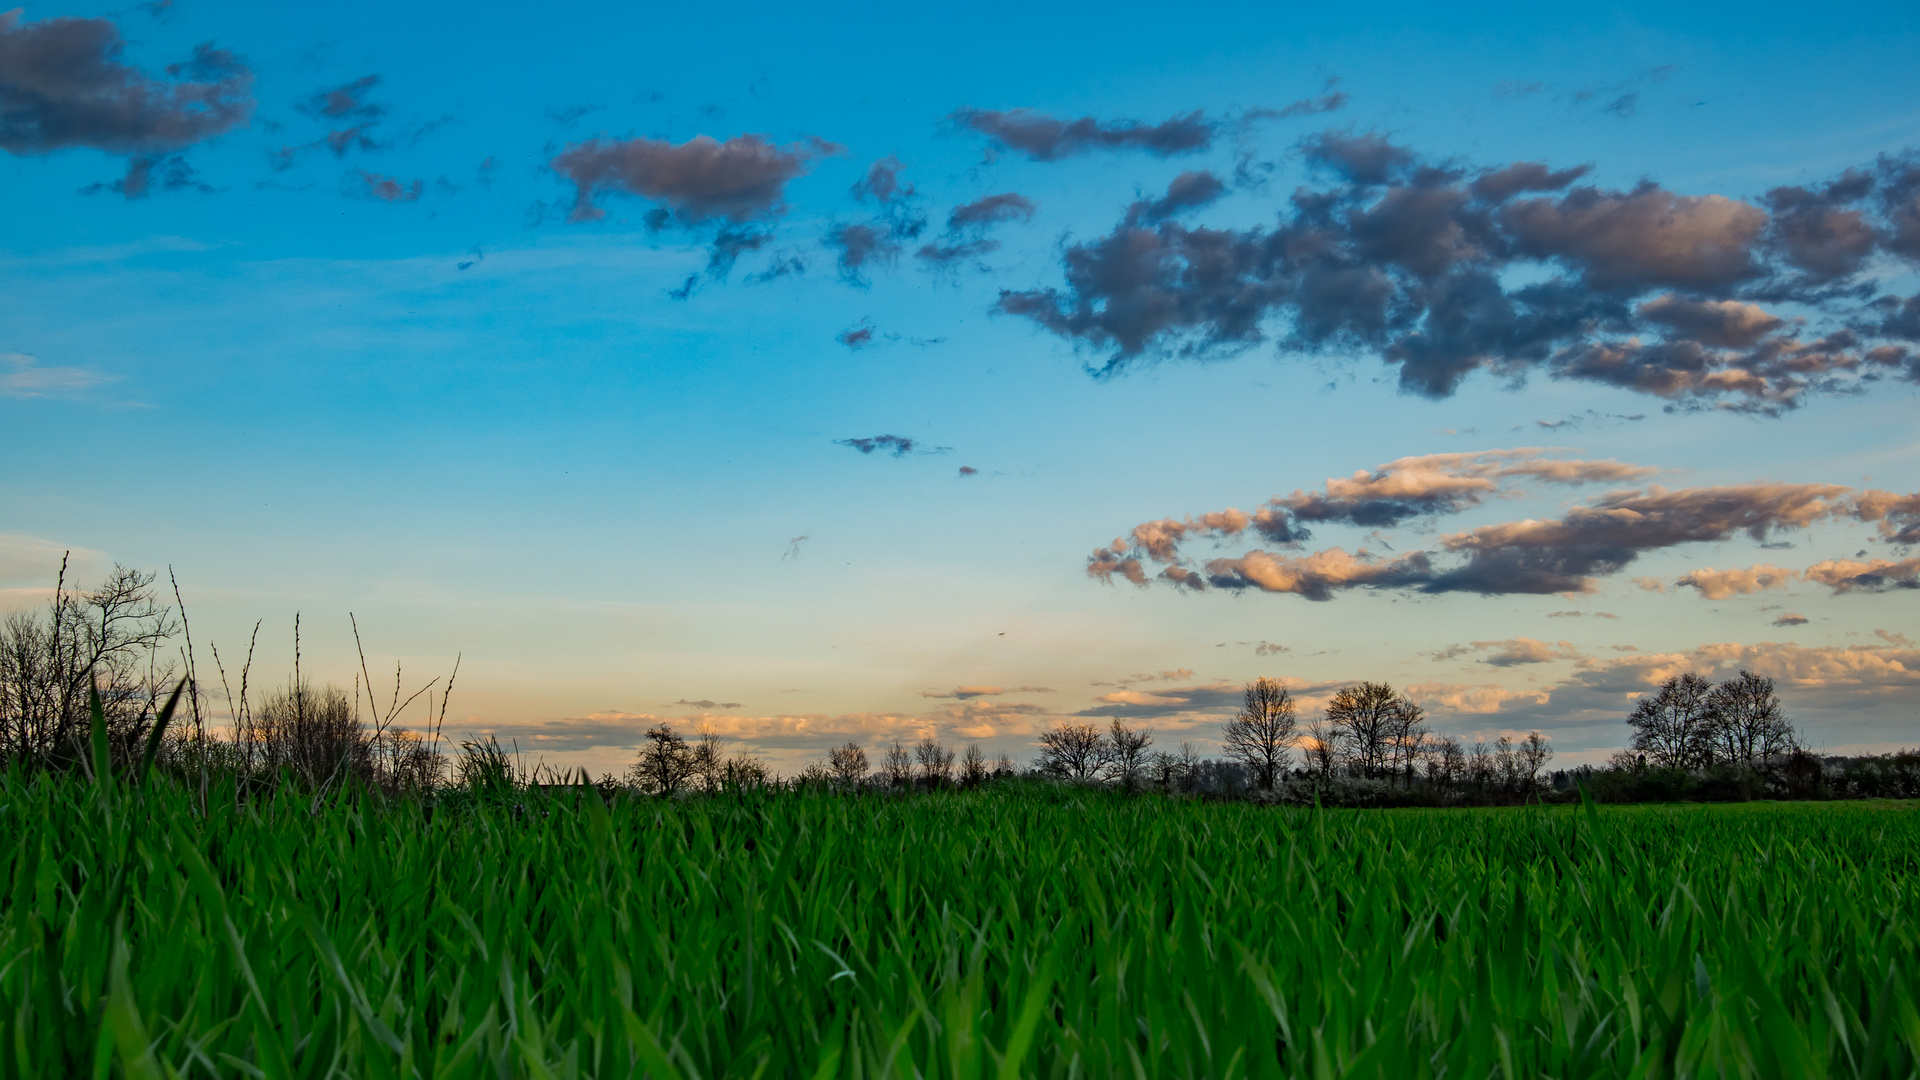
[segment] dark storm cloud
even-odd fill
[[[168,66],[165,79],[155,79],[121,61],[123,45],[118,28],[109,19],[59,18],[25,23],[19,10],[0,14],[0,148],[16,155],[34,155],[81,146],[130,157],[129,173],[119,189],[132,198],[151,189],[153,171],[167,161],[170,153],[246,125],[253,112],[252,73],[233,53],[206,43],[196,46],[191,59]]]
[[[1773,415],[1796,406],[1810,392],[1844,392],[1892,377],[1920,381],[1920,359],[1906,342],[1920,340],[1920,298],[1883,297],[1861,306],[1876,290],[1872,272],[1898,275],[1876,251],[1910,263],[1920,257],[1920,164],[1912,154],[1890,157],[1821,186],[1775,189],[1757,203],[1670,191],[1650,181],[1623,191],[1582,184],[1588,166],[1558,169],[1530,160],[1484,169],[1428,160],[1378,134],[1335,131],[1304,139],[1300,155],[1323,182],[1296,189],[1275,225],[1217,229],[1168,219],[1202,194],[1200,175],[1188,174],[1192,193],[1132,205],[1112,233],[1064,247],[1062,286],[1002,291],[997,307],[1104,356],[1091,370],[1105,376],[1158,357],[1219,357],[1275,339],[1284,350],[1370,352],[1397,368],[1403,390],[1443,398],[1479,369],[1517,380],[1532,372],[1632,389],[1666,398],[1672,410],[1714,407]],[[1832,324],[1815,330],[1760,305],[1790,301],[1808,305]]]
[[[951,121],[986,135],[1001,148],[1019,151],[1036,161],[1052,161],[1097,149],[1137,149],[1162,158],[1209,148],[1219,126],[1198,110],[1151,125],[1132,120],[1102,121],[1090,116],[1067,122],[1025,107],[1006,111],[963,108],[950,115]]]
[[[576,199],[568,220],[586,221],[603,219],[606,212],[594,203],[597,195],[609,192],[637,195],[655,202],[674,219],[689,224],[724,218],[738,224],[780,212],[787,183],[806,172],[816,157],[845,152],[840,146],[819,140],[777,146],[760,135],[748,134],[721,141],[703,135],[679,144],[649,138],[597,139],[570,145],[552,159],[549,166],[576,186]]]

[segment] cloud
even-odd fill
[[[697,700],[679,699],[672,704],[705,709],[736,709],[741,707],[741,703],[733,702],[717,702],[706,699]]]
[[[1171,181],[1165,194],[1160,198],[1147,202],[1137,202],[1128,210],[1129,220],[1151,223],[1161,221],[1187,210],[1200,208],[1216,201],[1228,192],[1227,185],[1214,174],[1206,170],[1194,170],[1181,173]]]
[[[1582,617],[1592,616],[1591,617],[1614,620],[1620,618],[1615,614],[1604,612],[1585,612],[1574,610],[1562,610],[1548,613],[1547,618]]]
[[[1717,570],[1710,568],[1692,571],[1673,581],[1675,587],[1690,587],[1696,589],[1704,599],[1721,600],[1734,596],[1750,594],[1770,589],[1783,589],[1799,576],[1795,571],[1767,564],[1760,564],[1741,569]]]
[[[602,220],[606,212],[594,203],[596,196],[609,192],[632,194],[654,201],[674,218],[689,224],[723,218],[736,224],[780,213],[787,183],[806,172],[815,158],[844,152],[844,148],[818,139],[779,146],[754,133],[719,141],[703,134],[680,144],[648,138],[596,139],[570,145],[550,161],[551,168],[575,185],[576,197],[569,221]]]
[[[953,699],[966,700],[1010,694],[1039,693],[1053,693],[1053,688],[1041,686],[1024,686],[1008,688],[992,685],[963,685],[944,691],[921,691],[921,697],[936,699]]]
[[[1720,408],[1772,415],[1796,407],[1808,393],[1849,391],[1891,376],[1920,381],[1920,297],[1909,321],[1896,297],[1873,308],[1880,316],[1862,320],[1856,298],[1898,267],[1872,263],[1861,244],[1908,259],[1920,250],[1920,211],[1908,212],[1905,191],[1920,191],[1920,164],[1911,155],[1881,161],[1866,186],[1839,182],[1800,198],[1780,189],[1758,202],[1672,191],[1650,181],[1623,191],[1581,183],[1588,166],[1556,170],[1533,160],[1480,169],[1427,159],[1377,134],[1335,131],[1303,139],[1299,151],[1320,182],[1295,189],[1275,224],[1232,229],[1183,224],[1148,202],[1135,202],[1111,233],[1063,247],[1061,285],[1002,290],[995,310],[1014,315],[1102,357],[1088,369],[1105,377],[1156,359],[1227,356],[1273,340],[1288,353],[1364,352],[1396,367],[1402,390],[1436,399],[1451,395],[1471,373],[1484,370],[1517,382],[1530,374],[1601,383],[1666,398],[1672,409]],[[1810,199],[1839,215],[1858,214],[1864,231],[1847,232],[1840,217],[1800,226],[1779,218]],[[1787,301],[1809,306],[1825,325],[1818,334],[1764,306]],[[1834,229],[1848,236],[1820,246]]]
[[[1516,494],[1516,482],[1569,485],[1639,479],[1657,471],[1650,468],[1617,462],[1557,457],[1558,451],[1532,447],[1501,450],[1444,453],[1406,457],[1342,478],[1329,478],[1321,490],[1274,497],[1250,514],[1233,508],[1183,519],[1164,519],[1143,523],[1095,554],[1090,572],[1104,578],[1117,571],[1133,580],[1122,565],[1135,551],[1163,564],[1180,565],[1179,546],[1192,539],[1229,540],[1251,530],[1273,543],[1296,545],[1312,536],[1305,523],[1332,523],[1374,528],[1395,526],[1411,519],[1459,513],[1490,498]]]
[[[949,120],[988,136],[998,147],[1018,151],[1037,161],[1052,161],[1097,149],[1137,149],[1162,158],[1210,148],[1217,126],[1197,110],[1150,126],[1134,120],[1102,121],[1090,116],[1067,122],[1027,108],[1003,111],[963,108],[950,115]]]
[[[365,193],[373,198],[392,203],[413,202],[418,200],[422,192],[423,182],[418,179],[406,184],[394,177],[373,173],[366,170],[359,170],[358,175],[364,186]]]
[[[958,476],[963,478],[977,475],[979,471],[976,467],[963,465],[959,467]]]
[[[852,350],[857,351],[872,344],[874,340],[874,329],[864,318],[860,323],[841,332],[835,339]],[[867,449],[862,449],[863,454],[871,452]],[[881,438],[891,438],[889,435]]]
[[[1835,594],[1851,592],[1879,592],[1894,588],[1905,589],[1920,588],[1920,557],[1902,560],[1875,559],[1864,562],[1846,559],[1825,560],[1810,567],[1803,574],[1806,580],[1828,586]]]
[[[888,434],[874,436],[834,440],[835,444],[850,447],[865,455],[870,455],[877,451],[886,452],[897,459],[911,454],[939,454],[949,452],[950,447],[928,447],[912,438]]]
[[[1557,660],[1581,660],[1587,657],[1568,641],[1553,643],[1521,635],[1512,639],[1475,641],[1468,646],[1454,646],[1434,654],[1435,660],[1447,660],[1472,652],[1492,652],[1491,656],[1484,657],[1479,662],[1498,667],[1510,667],[1551,662]]]
[[[116,378],[89,369],[73,367],[41,367],[34,355],[23,353],[0,353],[0,397],[18,398],[71,397]]]
[[[1444,550],[1468,556],[1465,564],[1436,574],[1420,586],[1426,592],[1470,591],[1488,595],[1512,593],[1577,593],[1593,591],[1596,577],[1617,573],[1643,552],[1685,544],[1722,541],[1742,531],[1758,542],[1781,530],[1802,528],[1850,513],[1847,487],[1827,484],[1760,483],[1756,484],[1670,490],[1660,486],[1609,493],[1552,520],[1530,520],[1485,526],[1441,538]]]
[[[191,59],[168,66],[165,79],[154,78],[121,61],[123,43],[117,26],[110,19],[60,18],[24,23],[18,10],[0,14],[0,148],[22,157],[82,146],[129,157],[130,171],[122,191],[134,198],[148,189],[134,178],[134,168],[144,161],[148,170],[169,154],[245,126],[253,113],[252,73],[235,54],[207,43],[196,46]]]
[[[1335,89],[1341,79],[1334,77],[1327,80],[1322,95],[1297,100],[1276,111],[1264,110],[1253,110],[1249,115],[1258,118],[1270,117],[1280,119],[1334,112],[1345,106],[1349,99],[1348,95]]]
[[[1421,551],[1383,561],[1363,549],[1352,555],[1336,547],[1301,558],[1256,549],[1239,557],[1207,560],[1205,584],[1231,590],[1252,588],[1274,593],[1293,593],[1318,602],[1332,599],[1333,591],[1365,586],[1379,588],[1411,585],[1431,579],[1433,572],[1428,556]],[[1161,576],[1169,578],[1174,567]]]
[[[1659,485],[1610,491],[1549,520],[1529,519],[1477,527],[1440,537],[1437,551],[1412,551],[1390,558],[1332,547],[1303,557],[1256,549],[1237,557],[1208,559],[1203,570],[1181,550],[1194,539],[1228,541],[1252,531],[1266,540],[1296,548],[1311,535],[1302,523],[1328,522],[1376,529],[1463,511],[1493,496],[1519,495],[1517,482],[1567,484],[1640,478],[1653,470],[1628,464],[1556,457],[1556,450],[1526,449],[1418,456],[1328,481],[1322,490],[1275,497],[1251,515],[1234,508],[1186,518],[1145,522],[1088,556],[1087,574],[1108,583],[1117,575],[1142,587],[1150,583],[1147,561],[1162,565],[1157,579],[1192,591],[1257,589],[1323,601],[1350,588],[1403,589],[1428,594],[1577,594],[1595,591],[1599,578],[1619,572],[1646,551],[1727,540],[1740,533],[1763,545],[1778,534],[1826,521],[1877,522],[1882,535],[1894,544],[1909,544],[1920,497],[1828,484],[1757,483],[1672,490]],[[1744,571],[1698,571],[1679,580],[1712,599],[1783,585],[1795,575],[1781,568],[1763,564]],[[1907,581],[1910,565],[1881,561],[1876,565],[1840,563],[1807,571],[1808,580],[1847,582],[1859,573],[1858,583],[1835,588],[1878,588]]]
[[[1780,616],[1772,621],[1772,625],[1779,627],[1806,625],[1809,621],[1804,615],[1788,613]]]
[[[898,256],[901,247],[892,230],[883,223],[853,223],[835,226],[828,232],[827,245],[839,249],[838,262],[843,279],[855,284],[863,280],[862,272],[869,262],[890,261]]]
[[[915,195],[914,186],[899,179],[904,166],[897,156],[890,155],[873,162],[862,179],[853,186],[850,192],[855,199],[863,201],[870,200],[883,205]]]
[[[1543,706],[1550,696],[1547,692],[1535,690],[1513,690],[1494,684],[1461,684],[1438,682],[1423,682],[1407,685],[1403,691],[1409,699],[1429,710],[1457,714],[1480,715],[1496,713],[1516,702]]]
[[[122,178],[108,182],[96,182],[81,189],[81,194],[89,195],[110,192],[132,199],[142,198],[154,191],[196,191],[202,193],[214,193],[217,189],[199,179],[198,171],[179,154],[137,155],[129,159],[127,171]]]
[[[955,207],[949,214],[947,224],[949,231],[959,231],[987,227],[1014,220],[1031,221],[1037,211],[1037,203],[1025,196],[1011,191],[986,196]]]
[[[1179,668],[1150,672],[1135,673],[1107,682],[1096,682],[1092,684],[1096,686],[1111,685],[1125,686],[1150,682],[1172,682],[1192,679],[1195,670],[1188,668]]]

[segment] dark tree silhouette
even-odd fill
[[[1090,724],[1064,724],[1043,730],[1038,737],[1041,748],[1039,767],[1042,771],[1070,780],[1084,782],[1096,778],[1107,761],[1107,742],[1098,729]]]
[[[1751,766],[1761,764],[1778,755],[1791,753],[1798,745],[1797,733],[1786,717],[1773,680],[1742,669],[1738,676],[1715,687],[1708,696],[1708,706],[1715,720],[1711,741],[1714,756],[1723,761]]]
[[[1246,686],[1242,709],[1224,727],[1222,744],[1226,754],[1252,772],[1259,787],[1271,791],[1288,763],[1291,746],[1295,739],[1296,708],[1289,692],[1278,680],[1262,676]]]
[[[1651,765],[1660,768],[1694,768],[1711,763],[1716,722],[1712,699],[1713,683],[1691,672],[1674,676],[1665,681],[1654,694],[1644,697],[1639,701],[1627,722],[1634,730],[1631,742],[1632,749],[1645,755]]]

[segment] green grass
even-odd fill
[[[217,790],[204,820],[185,791],[10,778],[0,790],[0,1076],[578,1077],[1915,1076],[1919,1039],[1920,817],[1908,803],[1318,812],[1022,787],[906,798],[763,794],[672,803],[524,796],[525,806],[388,804],[354,797],[317,809],[294,797],[240,806]]]

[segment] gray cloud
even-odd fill
[[[984,196],[971,202],[955,207],[949,214],[947,225],[950,231],[959,231],[990,226],[1014,220],[1031,221],[1037,210],[1037,203],[1019,193],[1007,192]]]
[[[422,181],[417,179],[408,184],[393,177],[372,173],[365,170],[359,170],[358,175],[363,185],[366,194],[386,202],[410,202],[417,201],[422,193],[423,185]]]
[[[1255,589],[1323,601],[1352,588],[1398,589],[1430,594],[1572,594],[1593,591],[1599,578],[1618,573],[1646,551],[1726,540],[1743,533],[1758,544],[1822,521],[1849,520],[1876,524],[1885,541],[1904,548],[1920,531],[1920,496],[1829,484],[1760,483],[1672,490],[1660,486],[1615,490],[1572,508],[1559,518],[1487,525],[1444,536],[1434,551],[1412,551],[1389,558],[1335,547],[1303,556],[1258,549],[1197,564],[1181,550],[1194,540],[1228,541],[1250,533],[1294,549],[1309,536],[1303,521],[1376,528],[1461,512],[1492,497],[1519,493],[1521,484],[1611,482],[1643,478],[1653,470],[1615,462],[1559,458],[1537,449],[1422,455],[1331,480],[1320,490],[1275,497],[1250,515],[1237,509],[1145,522],[1089,555],[1086,573],[1109,584],[1117,576],[1142,587],[1150,583],[1149,561],[1162,567],[1156,579],[1190,591]],[[1728,571],[1698,570],[1678,580],[1712,600],[1782,586],[1798,575],[1841,591],[1920,587],[1920,559],[1863,564],[1836,559],[1800,574],[1766,565]]]
[[[950,447],[929,447],[913,438],[887,434],[877,436],[849,438],[834,440],[835,444],[852,448],[865,455],[870,455],[878,451],[887,453],[897,459],[911,454],[939,454],[949,452]]]
[[[1161,158],[1210,148],[1218,126],[1197,110],[1150,126],[1134,120],[1102,121],[1090,116],[1067,122],[1025,107],[1004,111],[963,108],[950,115],[953,122],[982,133],[1002,148],[1020,151],[1035,161],[1052,161],[1097,149],[1138,149]]]
[[[576,186],[576,199],[568,220],[586,221],[603,219],[606,212],[595,204],[595,197],[608,191],[637,195],[657,203],[665,214],[688,224],[723,218],[736,224],[777,214],[782,208],[786,184],[806,171],[817,157],[844,152],[844,148],[817,139],[779,147],[758,134],[746,134],[721,142],[703,134],[680,144],[648,138],[596,139],[570,145],[550,161],[551,168]]]
[[[899,178],[905,166],[897,156],[890,155],[872,163],[863,178],[854,185],[850,192],[856,200],[871,200],[882,205],[915,195],[915,187]]]
[[[1852,173],[1821,188],[1776,189],[1758,204],[1714,195],[1684,195],[1647,182],[1625,191],[1580,184],[1587,166],[1556,170],[1534,161],[1481,170],[1427,160],[1379,135],[1327,131],[1301,142],[1302,157],[1324,182],[1295,190],[1277,225],[1224,230],[1167,219],[1178,200],[1134,204],[1113,232],[1063,249],[1063,286],[1003,290],[995,307],[1105,356],[1091,371],[1108,377],[1149,359],[1229,355],[1275,338],[1287,351],[1368,351],[1397,368],[1403,390],[1443,398],[1479,369],[1518,380],[1533,371],[1661,395],[1675,408],[1715,407],[1770,414],[1794,407],[1809,393],[1847,391],[1889,376],[1920,380],[1920,358],[1905,342],[1920,342],[1920,298],[1882,297],[1861,317],[1857,301],[1873,289],[1868,251],[1920,259],[1920,165],[1912,155],[1880,159],[1867,181]],[[1839,324],[1817,336],[1759,305],[1787,301],[1806,303]]]
[[[1042,686],[1001,687],[996,685],[963,685],[944,691],[922,691],[921,696],[926,698],[967,700],[1019,693],[1053,693],[1053,688]]]
[[[705,709],[737,709],[742,707],[740,702],[718,702],[707,699],[694,700],[680,699],[672,704],[677,705]]]
[[[118,189],[131,198],[150,190],[150,171],[170,153],[247,125],[254,108],[251,72],[235,54],[206,42],[196,46],[191,59],[168,66],[165,79],[153,78],[121,61],[123,43],[117,26],[109,19],[59,18],[24,23],[17,10],[0,14],[0,148],[16,155],[38,155],[76,146],[129,156],[129,174]]]

